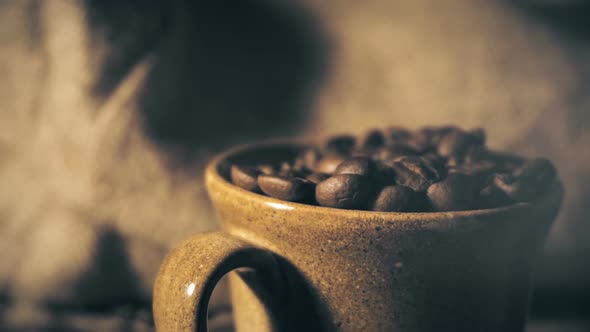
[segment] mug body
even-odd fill
[[[390,213],[336,209],[286,202],[242,190],[227,181],[226,164],[233,163],[277,162],[297,153],[298,149],[295,145],[270,144],[234,150],[212,162],[206,173],[208,191],[226,232],[273,253],[282,276],[281,286],[271,287],[252,271],[238,271],[230,277],[237,331],[522,331],[524,327],[534,255],[542,244],[559,208],[563,189],[559,183],[543,197],[532,203],[521,203],[497,209],[435,213]]]

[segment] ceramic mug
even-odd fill
[[[154,313],[157,331],[207,331],[207,303],[214,287],[221,277],[230,271],[230,283],[236,330],[245,332],[288,331],[523,331],[525,323],[533,263],[536,251],[540,248],[559,209],[564,190],[558,182],[536,201],[492,209],[429,213],[393,213],[337,209],[287,202],[244,190],[228,182],[228,164],[245,164],[274,163],[293,158],[302,147],[295,144],[263,144],[235,149],[213,160],[206,169],[206,182],[209,194],[222,223],[222,232],[193,235],[170,252],[160,268],[154,291]]]

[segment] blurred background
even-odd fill
[[[192,1],[0,0],[0,330],[31,331],[151,330],[150,304],[152,283],[161,259],[178,241],[192,233],[217,228],[202,182],[203,166],[212,155],[236,144],[274,137],[320,137],[343,132],[359,133],[374,127],[397,125],[412,127],[453,123],[466,128],[485,127],[489,145],[531,156],[544,156],[554,161],[566,186],[566,198],[536,268],[529,331],[587,331],[590,314],[590,185],[590,74],[590,2],[579,0],[455,0],[451,1],[329,0],[198,0]],[[228,327],[226,292],[220,288],[212,304],[211,315],[221,312],[218,325]]]

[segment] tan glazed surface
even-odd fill
[[[223,232],[194,235],[170,252],[160,269],[154,293],[154,312],[158,331],[206,331],[207,302],[215,283],[227,272],[243,266],[231,278],[232,296],[237,330],[249,332],[286,331],[523,331],[526,316],[530,279],[535,254],[542,244],[559,208],[564,192],[559,182],[546,195],[531,203],[522,203],[497,209],[436,213],[393,213],[334,209],[282,201],[240,189],[225,180],[228,162],[248,163],[277,161],[297,153],[298,146],[286,144],[262,144],[233,150],[213,160],[206,172],[207,188],[223,226]]]

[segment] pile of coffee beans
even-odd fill
[[[286,160],[279,165],[260,164],[255,167],[232,164],[230,172],[231,181],[236,185],[247,190],[283,200],[344,209],[405,212],[454,211],[498,207],[532,200],[546,190],[556,179],[556,171],[551,162],[545,159],[525,159],[517,156],[488,149],[485,144],[485,133],[482,129],[466,130],[453,126],[427,127],[414,131],[399,127],[372,130],[362,136],[342,135],[331,137],[320,147],[305,148],[295,160]]]

